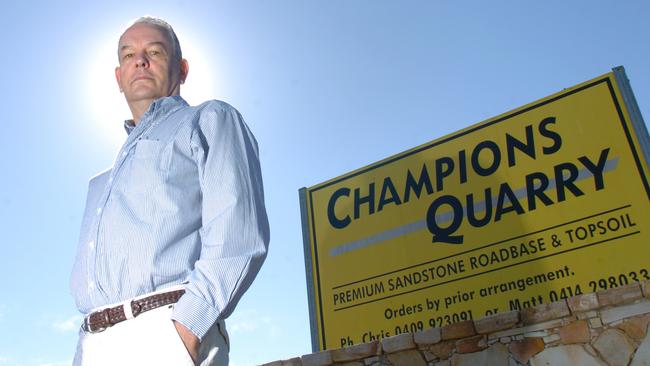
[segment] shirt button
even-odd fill
[[[100,206],[96,211],[98,215],[101,214],[102,210],[102,209]]]
[[[95,288],[95,284],[94,282],[90,282],[88,285],[88,287],[91,291],[92,290]]]
[[[125,152],[122,152],[122,156],[125,157],[127,154],[126,150]]]
[[[93,249],[94,247],[94,241],[90,241],[88,244],[89,248]]]
[[[113,177],[109,177],[109,181],[108,179],[109,183],[111,183],[113,182]]]

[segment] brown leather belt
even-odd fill
[[[94,312],[85,317],[82,328],[85,332],[92,333],[96,333],[101,332],[110,327],[127,319],[123,305],[109,308]],[[130,304],[133,318],[144,312],[163,306],[177,302],[185,292],[183,289],[179,290],[161,293],[131,301]]]

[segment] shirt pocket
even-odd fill
[[[167,166],[164,151],[165,144],[157,140],[149,140],[141,139],[135,145],[133,154],[130,160],[130,168],[128,171],[127,190],[131,192],[142,193],[152,193],[158,188],[164,184],[167,176]]]

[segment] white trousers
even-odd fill
[[[127,366],[132,365],[191,366],[195,365],[185,347],[171,319],[173,305],[169,305],[145,312],[132,319],[121,322],[99,333],[86,333],[81,329],[73,366]],[[228,362],[229,341],[224,322],[219,320],[208,332],[201,343],[198,359],[196,365],[205,366],[227,366]]]

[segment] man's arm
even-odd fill
[[[192,150],[197,166],[202,193],[201,208],[202,212],[201,245],[200,259],[194,264],[185,293],[174,307],[172,318],[188,329],[200,340],[217,320],[226,318],[232,311],[257,274],[265,258],[269,239],[269,228],[265,209],[261,174],[256,141],[237,111],[225,103],[213,101],[203,105],[191,139]]]

